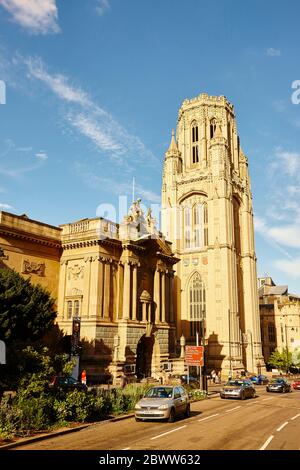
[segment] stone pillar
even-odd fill
[[[132,320],[136,321],[137,317],[137,265],[134,265],[133,268],[133,277],[132,296]]]
[[[118,265],[118,269],[117,280],[118,278],[117,285],[117,298],[116,302],[117,314],[117,319],[123,318],[122,317],[122,305],[123,285],[123,275],[122,277],[123,271],[123,266],[120,262]]]
[[[130,319],[130,265],[128,261],[124,261],[124,277],[123,298],[123,319],[127,319],[126,320]]]
[[[99,292],[100,288],[99,269],[99,260],[98,256],[96,256],[92,258],[91,266],[90,289],[90,300],[89,317],[95,319],[98,315],[99,317]]]
[[[166,282],[165,280],[166,274],[164,270],[162,273],[162,283],[161,287],[162,295],[161,316],[161,320],[164,324],[166,321]]]
[[[160,321],[160,273],[156,268],[154,275],[154,293],[155,313],[155,323],[159,323]]]
[[[147,304],[146,302],[142,302],[142,320],[143,322],[147,322]]]
[[[66,259],[65,261],[61,261],[60,266],[59,280],[58,299],[58,313],[61,318],[65,319],[66,315],[65,314],[65,290],[66,282],[67,268],[68,262]]]
[[[104,311],[104,318],[109,321],[110,315],[110,294],[111,274],[111,266],[109,260],[107,260],[105,264],[104,286],[104,307],[103,305]]]
[[[98,280],[99,284],[99,317],[102,318],[103,318],[104,314],[103,307],[103,302],[104,282],[104,265],[102,259],[103,258],[100,258],[99,265],[99,276]]]
[[[170,285],[169,292],[170,298],[169,302],[170,308],[170,323],[173,323],[174,321],[174,308],[173,301],[174,283],[174,275],[173,271],[170,272],[169,287]]]
[[[91,267],[92,257],[89,256],[84,259],[85,265],[84,273],[83,292],[83,302],[81,316],[84,317],[88,317],[89,315],[90,303],[90,281]]]

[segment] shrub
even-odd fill
[[[93,394],[77,390],[75,390],[66,394],[64,399],[54,399],[53,408],[55,415],[55,419],[60,422],[71,421],[83,422],[88,421],[99,420],[105,416],[104,400],[100,396],[96,396]]]
[[[189,392],[189,396],[191,400],[199,401],[205,399],[207,395],[207,392],[203,390],[197,389],[199,390],[192,390]]]
[[[21,421],[22,417],[22,412],[18,408],[14,407],[9,403],[10,399],[5,397],[0,403],[0,437],[4,439],[9,439],[15,434],[16,434],[20,426]]]

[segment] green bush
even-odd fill
[[[3,398],[0,404],[0,437],[3,439],[9,439],[14,436],[17,432],[20,427],[22,418],[22,412],[17,408],[12,406],[9,402],[9,398]]]
[[[207,395],[207,392],[203,390],[197,389],[199,390],[192,390],[189,392],[189,396],[191,400],[199,401],[205,399]]]
[[[105,416],[104,400],[100,396],[98,397],[93,394],[77,390],[75,390],[66,394],[64,399],[54,399],[53,408],[55,415],[55,420],[59,422],[69,422],[71,421],[82,422],[98,420]]]

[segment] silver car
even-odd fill
[[[135,405],[135,417],[136,421],[155,419],[156,420],[168,420],[168,422],[174,422],[178,415],[183,415],[186,417],[190,417],[190,404],[188,394],[182,386],[155,386],[148,390],[143,398]]]
[[[253,399],[256,395],[256,391],[254,386],[250,380],[246,380],[234,379],[236,380],[231,380],[221,389],[220,394],[220,398],[232,398],[245,399],[249,397]]]

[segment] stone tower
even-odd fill
[[[218,97],[201,94],[197,97],[184,101],[179,111],[175,138],[174,132],[164,160],[162,192],[162,231],[173,244],[174,255],[181,260],[176,266],[175,291],[176,319],[178,336],[184,335],[188,344],[196,344],[196,340],[205,344],[207,368],[227,372],[245,368],[249,371],[262,371],[264,366],[262,353],[257,288],[256,261],[254,242],[252,199],[248,169],[248,161],[240,146],[233,106],[224,96]]]

